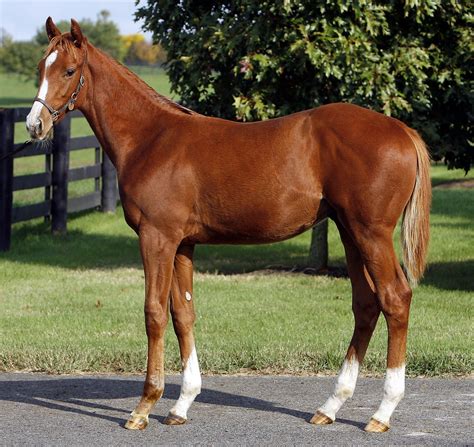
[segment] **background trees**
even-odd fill
[[[122,44],[124,48],[124,62],[128,65],[152,65],[163,64],[166,60],[166,53],[160,45],[153,45],[149,42],[146,41],[144,36],[140,34],[134,34],[130,35],[122,36]]]
[[[168,53],[167,69],[173,89],[186,105],[206,114],[241,120],[265,119],[336,101],[349,101],[398,117],[420,131],[428,143],[435,160],[444,157],[449,166],[468,170],[473,160],[472,109],[472,15],[467,3],[444,0],[409,0],[394,2],[333,0],[269,1],[238,0],[218,2],[189,0],[177,3],[169,0],[148,0],[135,15],[145,21],[144,28],[152,32],[156,42],[160,42]]]
[[[88,19],[83,19],[79,21],[83,31],[92,44],[100,48],[114,58],[124,63],[138,65],[153,65],[162,64],[166,58],[166,53],[160,45],[153,45],[145,40],[144,36],[138,34],[127,36],[121,36],[117,24],[111,19],[110,14],[107,10],[103,10],[98,15],[95,21]],[[0,70],[5,72],[18,74],[26,80],[36,79],[36,66],[49,42],[45,30],[41,27],[31,41],[17,42],[12,39],[4,29],[0,29]],[[56,23],[60,30],[64,32],[70,30],[70,21],[63,20]]]
[[[88,19],[83,19],[79,21],[82,31],[92,44],[103,50],[116,59],[121,61],[125,54],[120,35],[119,29],[116,23],[111,20],[110,16],[110,12],[106,10],[102,10],[98,15],[95,21]],[[43,26],[37,32],[33,40],[41,46],[46,47],[49,42]],[[62,20],[56,23],[60,31],[65,32],[70,30],[70,21],[66,20]]]

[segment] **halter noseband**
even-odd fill
[[[55,122],[59,118],[60,114],[68,110],[73,110],[79,93],[85,83],[85,80],[83,75],[84,69],[87,63],[87,47],[85,47],[84,54],[84,60],[81,69],[79,81],[75,90],[71,95],[70,99],[66,102],[63,106],[56,110],[51,106],[44,100],[38,97],[39,96],[35,97],[33,102],[37,101],[44,105],[47,108],[51,115],[52,121]]]

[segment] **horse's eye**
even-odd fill
[[[74,74],[75,70],[71,68],[70,68],[66,70],[66,76],[69,77],[70,77]]]

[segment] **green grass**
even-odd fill
[[[0,255],[0,306],[0,369],[56,372],[99,371],[139,372],[145,368],[146,344],[143,316],[143,278],[136,237],[126,225],[120,210],[115,216],[95,212],[76,214],[70,219],[68,236],[52,237],[46,224],[37,221],[14,225],[12,251]],[[195,301],[197,312],[196,335],[201,365],[204,372],[231,373],[247,371],[298,373],[334,372],[338,369],[350,339],[353,323],[348,279],[290,273],[269,273],[264,269],[269,265],[305,265],[310,235],[306,233],[289,241],[265,246],[203,246],[196,249]],[[474,206],[471,190],[434,190],[430,266],[423,282],[415,291],[412,309],[408,353],[408,374],[415,375],[466,374],[472,373],[473,359],[472,324],[474,279],[473,226]],[[384,371],[386,343],[386,328],[381,318],[368,354],[365,372],[378,374]],[[166,337],[166,369],[174,371],[180,369],[177,344],[170,324]],[[343,264],[343,252],[334,225],[330,224],[331,265]]]
[[[143,276],[136,237],[125,223],[120,209],[115,216],[94,212],[74,214],[69,220],[67,237],[51,237],[47,224],[39,220],[14,225],[12,251],[0,254],[0,370],[28,370],[66,373],[75,371],[102,372],[119,371],[133,372],[144,371],[146,356],[146,341],[143,316]],[[196,335],[201,366],[205,372],[235,373],[241,371],[300,373],[333,372],[338,370],[352,333],[352,321],[349,279],[290,273],[269,273],[267,266],[305,266],[311,234],[305,233],[284,243],[260,246],[201,246],[196,251],[195,297],[197,314]],[[415,291],[412,309],[408,353],[408,374],[415,375],[470,374],[473,368],[472,316],[473,312],[474,268],[473,230],[474,204],[471,190],[434,190],[432,214],[432,239],[429,269],[423,282]],[[36,90],[0,74],[0,105],[29,105]],[[386,328],[381,318],[364,366],[366,372],[378,374],[384,371],[386,344]],[[329,231],[330,263],[336,266],[344,265],[343,250],[334,226],[331,222]],[[180,369],[177,345],[171,326],[167,332],[166,369],[174,371]],[[15,175],[44,170],[44,156],[15,161]],[[449,171],[442,165],[432,167],[433,184],[437,184],[465,179],[461,171]],[[42,199],[44,192],[39,189],[15,193],[15,204],[31,203]],[[71,154],[71,167],[94,163],[94,151],[84,150]],[[162,94],[168,92],[166,77],[153,73],[143,73]],[[84,120],[73,120],[73,136],[91,133]],[[71,195],[80,194],[93,187],[92,181],[71,184]],[[19,133],[16,141],[26,138]]]
[[[472,168],[466,175],[463,170],[456,169],[448,170],[446,166],[440,162],[433,165],[431,171],[431,178],[433,186],[438,186],[442,184],[448,184],[457,182],[461,182],[466,180],[470,180],[474,179],[474,171]]]

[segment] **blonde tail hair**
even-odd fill
[[[401,235],[403,252],[403,260],[408,280],[413,287],[417,285],[418,281],[422,278],[426,265],[430,232],[429,223],[429,217],[431,201],[431,184],[429,172],[430,166],[430,159],[428,151],[424,142],[418,133],[411,129],[406,129],[415,147],[417,156],[417,170],[414,188],[411,196],[406,206],[403,214]]]

